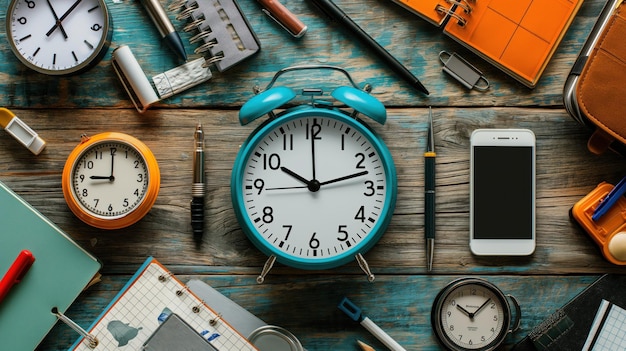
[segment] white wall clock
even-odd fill
[[[20,61],[28,67],[40,73],[51,75],[66,75],[80,73],[98,63],[106,52],[110,43],[112,31],[112,22],[104,0],[11,0],[7,13],[6,24],[7,35],[11,49]]]

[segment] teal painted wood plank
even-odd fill
[[[602,0],[586,0],[537,87],[533,90],[524,87],[446,37],[435,27],[390,1],[368,0],[337,0],[337,4],[421,80],[432,93],[427,97],[415,91],[402,81],[340,26],[331,22],[308,1],[289,0],[284,3],[310,27],[308,33],[301,39],[293,38],[260,11],[259,5],[254,0],[240,0],[239,3],[261,42],[262,50],[258,55],[224,73],[216,73],[212,80],[162,102],[159,107],[238,107],[252,95],[252,87],[257,84],[264,86],[278,69],[297,64],[326,64],[342,66],[350,71],[358,82],[367,81],[375,87],[373,93],[388,106],[420,106],[435,105],[462,106],[466,105],[499,106],[521,105],[530,106],[549,106],[562,105],[563,82],[603,4]],[[149,78],[173,67],[177,64],[174,54],[160,41],[156,30],[139,4],[134,1],[113,2],[106,0],[115,24],[111,48],[100,64],[90,71],[78,76],[58,78],[45,76],[28,70],[16,59],[7,44],[0,47],[0,105],[11,107],[55,108],[60,107],[101,107],[132,108],[130,101],[110,66],[111,50],[121,45],[129,45]],[[441,50],[459,53],[484,72],[493,85],[488,92],[467,91],[441,71],[438,55]],[[0,0],[0,17],[5,18],[8,0]],[[4,26],[0,30],[0,42],[7,42]],[[172,20],[180,32],[185,23]],[[299,77],[299,83],[310,81],[312,77]],[[320,81],[326,80],[325,74],[314,78]],[[191,54],[194,47],[189,44],[186,51]],[[192,34],[182,33],[186,41]]]
[[[440,350],[432,331],[430,317],[432,303],[437,293],[449,282],[461,276],[385,276],[372,283],[355,276],[292,276],[274,277],[261,285],[255,284],[255,276],[193,275],[179,275],[180,280],[201,279],[269,324],[282,326],[294,333],[308,350],[357,350],[356,340],[362,340],[378,350],[386,350],[384,346],[357,323],[352,321],[335,306],[347,295],[371,319],[408,350]],[[517,297],[522,307],[522,321],[520,330],[507,338],[506,344],[510,346],[520,340],[536,325],[594,281],[598,276],[541,276],[537,277],[521,276],[482,276],[497,285],[503,292]],[[86,329],[100,312],[123,286],[130,275],[106,276],[103,282],[85,291],[71,307],[67,314]],[[39,347],[40,351],[65,350],[76,338],[76,334],[64,325],[57,325],[53,331]]]

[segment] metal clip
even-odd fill
[[[439,54],[440,61],[444,64],[442,70],[452,76],[467,88],[470,89],[474,88],[480,91],[486,91],[489,87],[489,82],[481,72],[464,59],[455,53],[451,54],[445,51],[441,51]],[[485,84],[478,85],[481,80]]]

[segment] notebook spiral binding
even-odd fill
[[[186,20],[190,22],[183,27],[184,32],[192,33],[197,32],[188,40],[192,44],[200,44],[194,51],[195,54],[206,55],[204,67],[214,65],[221,73],[247,58],[257,53],[260,49],[260,43],[235,0],[175,0],[167,8],[172,11],[180,11],[176,16],[177,20]]]
[[[457,7],[461,8],[465,14],[470,14],[473,8],[470,3],[470,1],[477,1],[475,0],[444,0],[448,3],[452,5],[449,9],[439,4],[435,5],[435,10],[439,13],[444,16],[449,16],[450,18],[454,18],[459,26],[464,27],[469,19],[455,12]]]
[[[99,339],[94,335],[89,333],[68,317],[62,313],[55,307],[51,311],[58,319],[83,337],[83,340],[90,349],[96,349],[100,344]],[[171,271],[166,271],[165,273],[161,274],[156,277],[157,281],[164,284],[171,280],[174,275]],[[203,309],[206,304],[204,300],[199,300],[199,303],[189,306],[190,310],[195,314],[199,314]],[[187,285],[183,285],[181,288],[172,292],[178,297],[181,298],[187,294],[191,293],[191,291]],[[209,319],[209,325],[214,326],[222,320],[222,313],[218,313]],[[162,323],[169,315],[169,313],[164,313],[158,318]]]

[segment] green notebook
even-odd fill
[[[93,256],[76,244],[70,237],[11,190],[0,181],[0,277],[4,276],[15,259],[23,249],[30,250],[35,257],[35,261],[20,283],[16,284],[0,304],[0,337],[2,350],[21,351],[33,351],[58,320],[50,311],[56,306],[63,314],[81,292],[98,273],[102,264]]]

